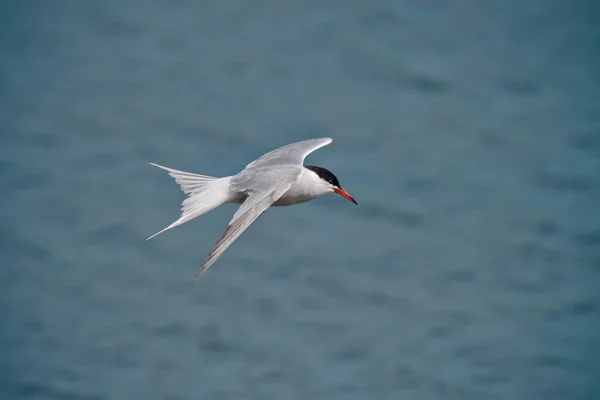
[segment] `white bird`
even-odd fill
[[[342,188],[336,176],[325,168],[303,165],[305,157],[314,151],[331,143],[332,138],[318,138],[293,143],[274,150],[253,161],[236,175],[220,178],[186,172],[151,163],[152,165],[165,170],[173,177],[187,197],[182,204],[182,212],[180,218],[164,229],[151,236],[147,240],[206,213],[225,203],[241,204],[222,236],[208,255],[195,277],[194,282],[214,263],[239,236],[257,220],[259,216],[271,206],[287,206],[306,202],[329,193],[337,193],[355,204],[358,204],[349,193]]]

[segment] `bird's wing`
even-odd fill
[[[217,260],[237,238],[257,220],[261,214],[265,211],[285,193],[298,178],[301,172],[287,174],[282,177],[267,189],[258,191],[250,191],[246,199],[234,215],[222,236],[217,242],[203,263],[200,269],[193,280],[196,281],[210,266],[214,264]]]
[[[332,138],[319,138],[317,139],[311,139],[298,142],[292,143],[269,152],[247,165],[245,169],[259,168],[260,167],[287,164],[302,165],[306,156],[320,148],[332,143]]]

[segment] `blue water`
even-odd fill
[[[0,191],[0,399],[464,399],[600,399],[600,100],[600,8],[596,2],[391,0],[371,1],[177,1],[107,0],[4,3],[0,19]],[[177,219],[182,196],[173,180],[148,162],[216,176],[232,175],[262,153],[293,141],[330,135],[335,142],[311,155],[306,161],[332,170],[360,206],[331,195],[302,205],[269,210],[193,287],[190,281],[237,208],[230,204],[146,243],[145,238]]]

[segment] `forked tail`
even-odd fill
[[[151,164],[168,172],[175,180],[187,197],[182,203],[181,214],[180,218],[162,230],[147,238],[149,240],[163,232],[185,223],[210,211],[223,204],[227,201],[229,194],[229,184],[227,178],[220,178],[186,172],[151,163]]]

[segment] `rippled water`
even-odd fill
[[[329,2],[293,1],[218,2],[109,0],[101,2],[8,2],[0,19],[0,186],[4,198],[0,212],[0,310],[4,324],[0,334],[0,398],[11,399],[596,399],[600,366],[600,116],[599,8],[594,2],[496,1],[459,2],[429,1]],[[320,136],[333,136],[333,144],[311,155],[307,161],[331,169],[359,202],[358,208],[335,195],[297,206],[269,210],[193,287],[189,282],[236,209],[230,204],[146,243],[143,239],[176,219],[183,196],[168,176],[147,162],[218,176],[233,174],[262,153],[289,142]]]

